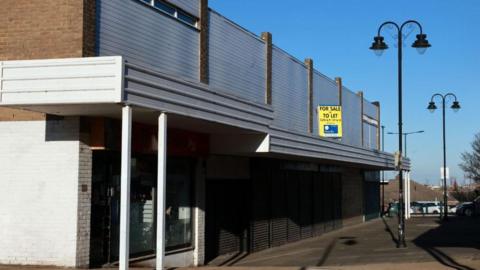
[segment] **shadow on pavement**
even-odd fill
[[[392,240],[395,244],[396,246],[398,245],[398,241],[397,238],[395,238],[394,234],[390,227],[386,221],[384,217],[381,217],[382,221],[383,222],[385,227],[385,231],[388,232]]]
[[[325,263],[333,249],[336,244],[337,240],[336,238],[330,242],[323,253],[322,257],[316,265],[317,266],[321,266]]]
[[[413,240],[413,243],[424,250],[437,261],[443,265],[458,270],[473,270],[473,268],[458,263],[448,254],[440,250],[440,248],[471,248],[480,249],[480,236],[479,231],[480,223],[480,219],[476,218],[458,217],[452,217],[446,222],[437,221],[438,226],[427,231]]]

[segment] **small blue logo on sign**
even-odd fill
[[[337,134],[338,132],[338,125],[325,125],[324,128],[324,133],[327,134]]]

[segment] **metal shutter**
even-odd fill
[[[342,188],[341,175],[337,173],[332,173],[331,175],[333,183],[333,193],[335,197],[334,200],[335,205],[334,206],[334,225],[335,229],[341,228],[342,226]]]
[[[243,241],[246,230],[246,219],[248,216],[248,207],[246,207],[248,198],[248,181],[242,180],[207,180],[206,229],[206,261],[213,259],[219,255],[238,252],[244,249]]]
[[[288,242],[292,242],[297,241],[301,239],[300,230],[299,204],[299,182],[296,176],[296,172],[292,171],[286,171],[287,179],[287,194],[288,230]]]
[[[253,252],[265,249],[270,247],[270,218],[269,220],[270,212],[270,180],[269,182],[270,175],[269,164],[266,160],[261,162],[255,162],[253,167],[252,176],[252,211],[251,230],[250,245]]]
[[[334,229],[334,203],[333,201],[334,199],[332,179],[331,174],[327,173],[325,173],[323,178],[324,188],[323,192],[324,196],[324,206],[325,228],[325,232],[328,232]]]
[[[278,246],[287,243],[288,239],[288,233],[287,202],[287,197],[286,180],[285,171],[275,169],[272,171],[271,192],[271,231],[270,229],[271,237],[271,246]]]
[[[324,201],[323,186],[324,186],[323,182],[322,173],[315,173],[313,179],[312,185],[313,195],[313,235],[318,236],[324,233],[324,227],[325,227],[323,218],[324,212]]]
[[[298,173],[299,184],[300,212],[301,237],[303,239],[309,238],[313,236],[312,227],[312,216],[313,212],[312,197],[312,172],[302,171]]]

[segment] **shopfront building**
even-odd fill
[[[331,79],[314,69],[312,59],[300,61],[273,44],[271,33],[255,35],[209,8],[207,1],[88,0],[75,2],[75,7],[61,1],[35,3],[42,12],[32,14],[19,3],[9,15],[12,22],[29,16],[32,25],[25,24],[25,34],[20,36],[9,32],[5,38],[17,42],[26,36],[30,38],[22,53],[11,46],[0,52],[0,236],[0,264],[56,265],[70,267],[94,267],[117,264],[125,270],[132,262],[171,267],[222,263],[246,252],[253,252],[316,236],[378,216],[378,171],[393,169],[393,155],[379,150],[380,105],[364,99],[362,92],[354,93],[344,86],[340,78]],[[343,135],[332,138],[324,136],[316,108],[324,104],[341,108]],[[47,49],[34,33],[41,30],[53,34],[48,40],[55,40]],[[55,28],[44,19],[53,17],[66,22]]]

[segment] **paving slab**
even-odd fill
[[[346,228],[321,236],[247,255],[226,265],[251,267],[266,266],[283,266],[312,267],[366,265],[388,263],[386,264],[437,262],[451,265],[455,265],[457,260],[469,260],[473,261],[480,260],[480,218],[453,217],[447,222],[440,222],[438,217],[415,217],[406,222],[406,248],[397,248],[397,218],[378,219],[355,226]]]
[[[480,218],[453,217],[447,222],[440,222],[438,217],[415,217],[406,222],[406,236],[407,248],[396,248],[397,232],[397,220],[393,218],[379,219],[325,234],[321,236],[250,254],[239,254],[238,258],[230,258],[226,264],[221,266],[208,266],[197,268],[171,268],[178,270],[192,270],[196,269],[215,270],[320,270],[324,269],[347,270],[417,270],[451,269],[466,270],[480,269]],[[44,266],[36,267],[14,266],[0,266],[0,270],[46,270],[62,268]],[[130,268],[134,270],[144,270],[153,268]],[[115,268],[101,268],[106,270]]]

